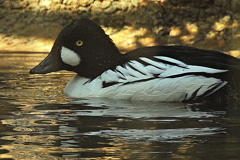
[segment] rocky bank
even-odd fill
[[[208,49],[212,49],[221,51],[240,57],[240,0],[37,0],[0,0],[0,37],[1,41],[0,46],[0,51],[13,51],[46,52],[50,50],[55,38],[62,28],[73,20],[83,17],[93,20],[102,26],[103,28],[110,36],[122,52],[143,46],[162,45],[185,45]]]

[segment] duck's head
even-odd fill
[[[122,56],[115,45],[109,37],[105,33],[101,27],[92,21],[87,19],[79,19],[63,28],[56,39],[54,44],[49,54],[42,62],[32,69],[30,70],[30,74],[43,74],[62,70],[66,70],[73,71],[77,73],[82,77],[93,78],[100,74],[104,71],[118,64]]]

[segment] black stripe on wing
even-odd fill
[[[203,94],[199,95],[198,94],[199,90],[204,86],[201,86],[193,92],[191,96],[188,99],[187,96],[188,98],[188,93],[186,93],[184,100],[182,100],[183,103],[188,102],[192,102],[197,100],[201,100],[201,98],[207,97],[221,89],[225,84],[223,83],[225,83],[223,80],[222,82],[211,88],[211,87],[212,86],[208,87],[212,89],[210,89],[205,91]]]
[[[210,95],[218,90],[222,88],[222,87],[219,86],[223,85],[224,81],[221,82],[223,83],[220,83],[214,87],[207,91],[203,94],[203,97],[206,97]],[[219,89],[219,87],[220,87],[220,88]]]
[[[141,79],[139,80],[128,82],[121,84],[123,85],[127,85],[135,83],[144,82],[155,79],[157,78],[153,77],[151,78]]]
[[[212,77],[217,78],[223,80],[223,78],[222,73],[216,73],[212,74],[214,73],[199,72],[187,72],[189,73],[185,73],[173,75],[164,77],[165,78],[175,78],[182,77],[190,75],[199,76],[203,76],[207,78],[211,78]],[[160,77],[160,74],[159,75]]]
[[[136,68],[130,63],[128,63],[128,66],[134,70],[144,75],[147,75]]]
[[[112,86],[119,83],[120,82],[107,82],[103,81],[102,84],[102,88],[104,88]]]
[[[160,59],[155,57],[154,57],[151,59],[157,62],[162,63],[169,65],[175,66],[186,69],[187,67],[181,65],[177,63],[165,60]],[[173,57],[172,59],[174,59]],[[175,60],[177,60],[176,58]],[[160,57],[160,56],[159,55],[159,57]],[[170,58],[170,57],[169,56],[169,58]]]
[[[199,97],[198,95],[197,97],[199,90],[204,86],[200,86],[199,88],[192,93],[191,97],[186,100],[191,101],[192,101]],[[187,98],[187,95],[186,96]]]
[[[138,59],[137,61],[145,66],[145,67],[151,65],[154,67],[160,69],[158,70],[162,70],[164,69],[160,67],[152,64],[150,63],[145,62],[144,60]],[[156,58],[152,57],[153,58],[147,58],[156,62],[160,61],[158,60],[153,60]],[[141,58],[143,58],[142,56]]]
[[[106,88],[117,84],[126,85],[132,84],[135,83],[144,82],[155,79],[157,77],[151,77],[153,78],[142,79],[134,81],[126,82],[127,83],[119,82],[107,82],[103,81],[102,84],[102,88]]]

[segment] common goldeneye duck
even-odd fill
[[[56,39],[54,44],[48,56],[39,64],[30,71],[31,74],[43,74],[63,70],[73,71],[77,73],[73,78],[66,86],[64,93],[67,97],[72,98],[97,97],[106,97],[116,99],[123,99],[149,101],[162,101],[166,102],[175,101],[196,101],[215,98],[218,95],[226,95],[231,92],[239,86],[239,74],[240,60],[231,56],[220,52],[209,50],[204,50],[191,47],[181,46],[158,46],[138,48],[125,54],[121,54],[118,49],[109,37],[105,33],[101,27],[92,21],[87,19],[80,19],[64,27]]]

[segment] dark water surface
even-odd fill
[[[0,159],[32,159],[36,160],[59,159],[127,159],[131,160],[138,159],[150,160],[169,159],[199,160],[204,159],[240,159],[240,129],[239,110],[237,105],[232,109],[225,110],[213,109],[202,109],[195,105],[176,103],[165,103],[133,102],[117,100],[99,99],[90,99],[74,100],[68,99],[63,96],[62,91],[66,83],[72,78],[73,74],[65,71],[43,75],[28,75],[29,70],[44,58],[47,54],[35,53],[0,53],[1,62],[0,69]]]

